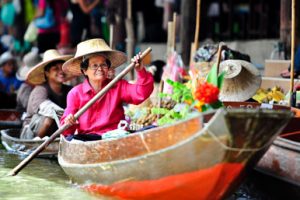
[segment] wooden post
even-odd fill
[[[289,105],[291,106],[295,106],[295,103],[296,99],[294,99],[294,94],[293,96],[294,88],[294,70],[295,52],[295,37],[296,21],[295,17],[296,13],[296,4],[295,0],[292,0],[292,18],[291,29],[292,33],[291,34],[291,60],[290,79],[290,98]]]
[[[193,36],[195,32],[195,19],[196,11],[195,7],[196,3],[196,0],[190,0],[186,1],[181,1],[181,10],[180,25],[181,23],[180,33],[181,53],[184,64],[188,66],[190,61],[190,55],[191,43],[194,39]]]
[[[221,60],[221,58],[222,54],[221,54],[223,49],[224,43],[222,42],[220,42],[218,47],[217,58],[217,76],[219,73],[219,67]]]
[[[127,18],[125,23],[126,27],[127,38],[126,39],[126,49],[128,61],[130,62],[130,60],[134,55],[134,48],[135,44],[134,35],[134,31],[132,19],[132,0],[127,0]],[[130,79],[133,80],[134,80],[134,71],[133,69],[130,73]]]
[[[198,48],[199,39],[200,23],[200,16],[201,4],[201,0],[197,0],[196,15],[196,21],[195,34],[194,41],[191,45],[190,62],[190,66],[192,65],[193,61],[193,57]]]
[[[176,30],[176,20],[177,14],[175,11],[173,14],[173,37],[172,35],[173,39],[173,43],[172,41],[173,45],[173,49],[175,52],[176,48],[176,33],[177,35]]]
[[[167,59],[170,56],[173,51],[175,51],[176,47],[176,13],[174,13],[173,16],[173,20],[172,22],[168,22],[168,27],[167,48]]]
[[[291,42],[291,0],[281,0],[280,3],[280,41],[283,42],[284,46],[287,51],[286,54],[290,56]]]
[[[111,49],[115,49],[114,44],[114,25],[112,24],[109,25],[110,29],[110,33],[109,44]]]
[[[172,22],[168,22],[168,27],[167,42],[167,50],[166,54],[167,60],[168,58],[174,50],[173,37],[173,32],[174,28],[173,27],[174,23]]]

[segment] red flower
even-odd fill
[[[194,93],[194,97],[199,101],[208,104],[214,103],[219,100],[218,99],[219,89],[215,86],[212,84],[205,82],[204,83],[200,83],[198,84]]]

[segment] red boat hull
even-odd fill
[[[237,163],[221,163],[209,168],[193,172],[175,175],[162,178],[158,180],[134,181],[126,181],[117,183],[110,185],[103,185],[97,184],[87,185],[82,188],[94,194],[105,195],[123,199],[140,199],[147,200],[158,199],[162,200],[185,199],[205,200],[210,199],[212,200],[224,198],[238,177],[241,173],[244,167],[243,164]]]

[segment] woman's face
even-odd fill
[[[84,71],[84,74],[88,77],[90,81],[98,81],[102,82],[106,80],[107,78],[109,67],[106,62],[106,58],[100,55],[96,55],[89,58],[89,64],[88,68]]]
[[[56,63],[56,64],[51,66],[48,72],[47,70],[45,73],[49,82],[51,81],[57,83],[62,83],[66,81],[66,76],[64,72],[62,71],[62,67],[63,63],[62,62],[60,63]]]

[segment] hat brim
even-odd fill
[[[67,74],[71,74],[73,76],[78,76],[82,75],[80,65],[83,59],[83,56],[97,55],[98,54],[103,55],[108,59],[110,60],[111,64],[111,68],[115,69],[116,68],[123,64],[127,61],[127,55],[122,52],[114,50],[110,50],[112,51],[96,51],[85,55],[81,55],[68,60],[68,61],[63,64],[63,71],[67,73]]]
[[[11,61],[16,62],[16,59],[12,57],[11,58],[7,58],[0,61],[0,66],[4,65],[6,62]]]
[[[47,61],[42,62],[33,67],[27,74],[26,77],[27,82],[28,82],[34,85],[38,85],[43,83],[46,81],[44,73],[44,69],[46,65],[55,61],[60,61],[58,60],[66,61],[73,57],[71,56],[73,55],[62,55],[64,56],[59,56],[54,59]],[[66,74],[66,81],[67,81],[73,78],[73,77],[75,77],[70,74]]]

